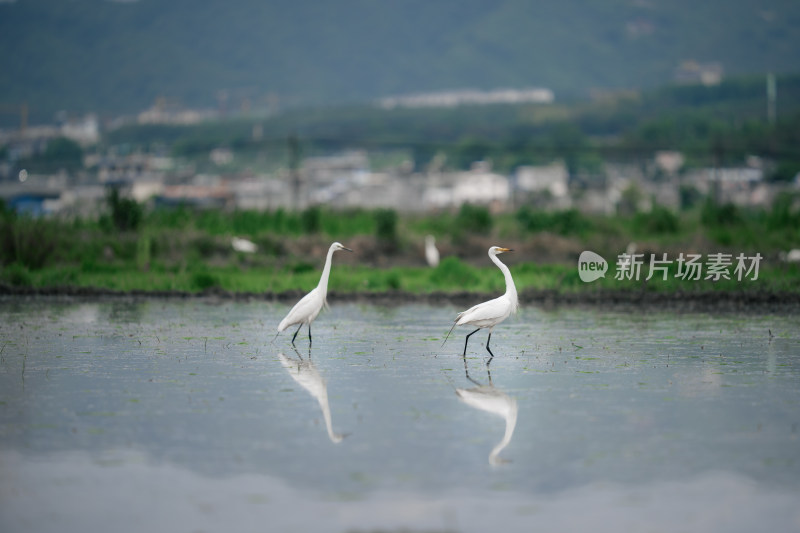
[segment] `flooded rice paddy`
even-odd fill
[[[75,300],[8,298],[0,301],[0,530],[5,532],[388,531],[800,531],[800,316],[688,314],[592,309],[543,310],[528,307],[496,328],[490,343],[495,356],[488,365],[485,330],[472,336],[466,359],[461,356],[466,328],[459,329],[441,346],[458,308],[450,306],[402,305],[395,307],[336,303],[315,322],[311,350],[304,327],[293,350],[290,330],[275,338],[275,327],[289,307],[278,303],[181,300]]]

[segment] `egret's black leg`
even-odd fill
[[[296,337],[300,330],[302,326],[302,322],[294,334],[292,338],[292,339],[291,343],[294,345]]]
[[[489,360],[490,363],[491,361],[494,356],[494,355],[490,349],[489,343],[490,343],[491,336],[491,332],[490,332],[487,339],[486,350],[490,353],[491,357]]]
[[[310,346],[312,342],[311,326],[311,324],[309,321],[308,327],[309,341]]]
[[[463,355],[465,356],[469,339],[471,335],[472,335],[481,329],[482,328],[478,328],[466,336],[465,343],[465,345]]]

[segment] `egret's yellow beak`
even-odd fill
[[[515,251],[513,249],[505,248],[498,248],[498,252],[504,253],[505,252],[511,252]]]

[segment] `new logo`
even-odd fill
[[[579,255],[578,266],[580,279],[584,282],[592,282],[601,277],[605,277],[605,274],[608,268],[608,264],[604,258],[597,254],[591,251],[584,251]]]

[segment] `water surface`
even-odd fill
[[[382,530],[467,531],[503,530],[644,531],[800,531],[800,319],[796,316],[687,314],[569,309],[547,311],[528,307],[495,329],[489,366],[485,331],[472,335],[466,359],[461,354],[467,329],[457,329],[443,347],[441,342],[458,310],[454,307],[335,304],[314,323],[312,348],[303,328],[293,350],[290,330],[275,338],[275,327],[289,306],[259,302],[128,300],[81,301],[13,298],[0,300],[0,525],[1,531],[359,531]]]

